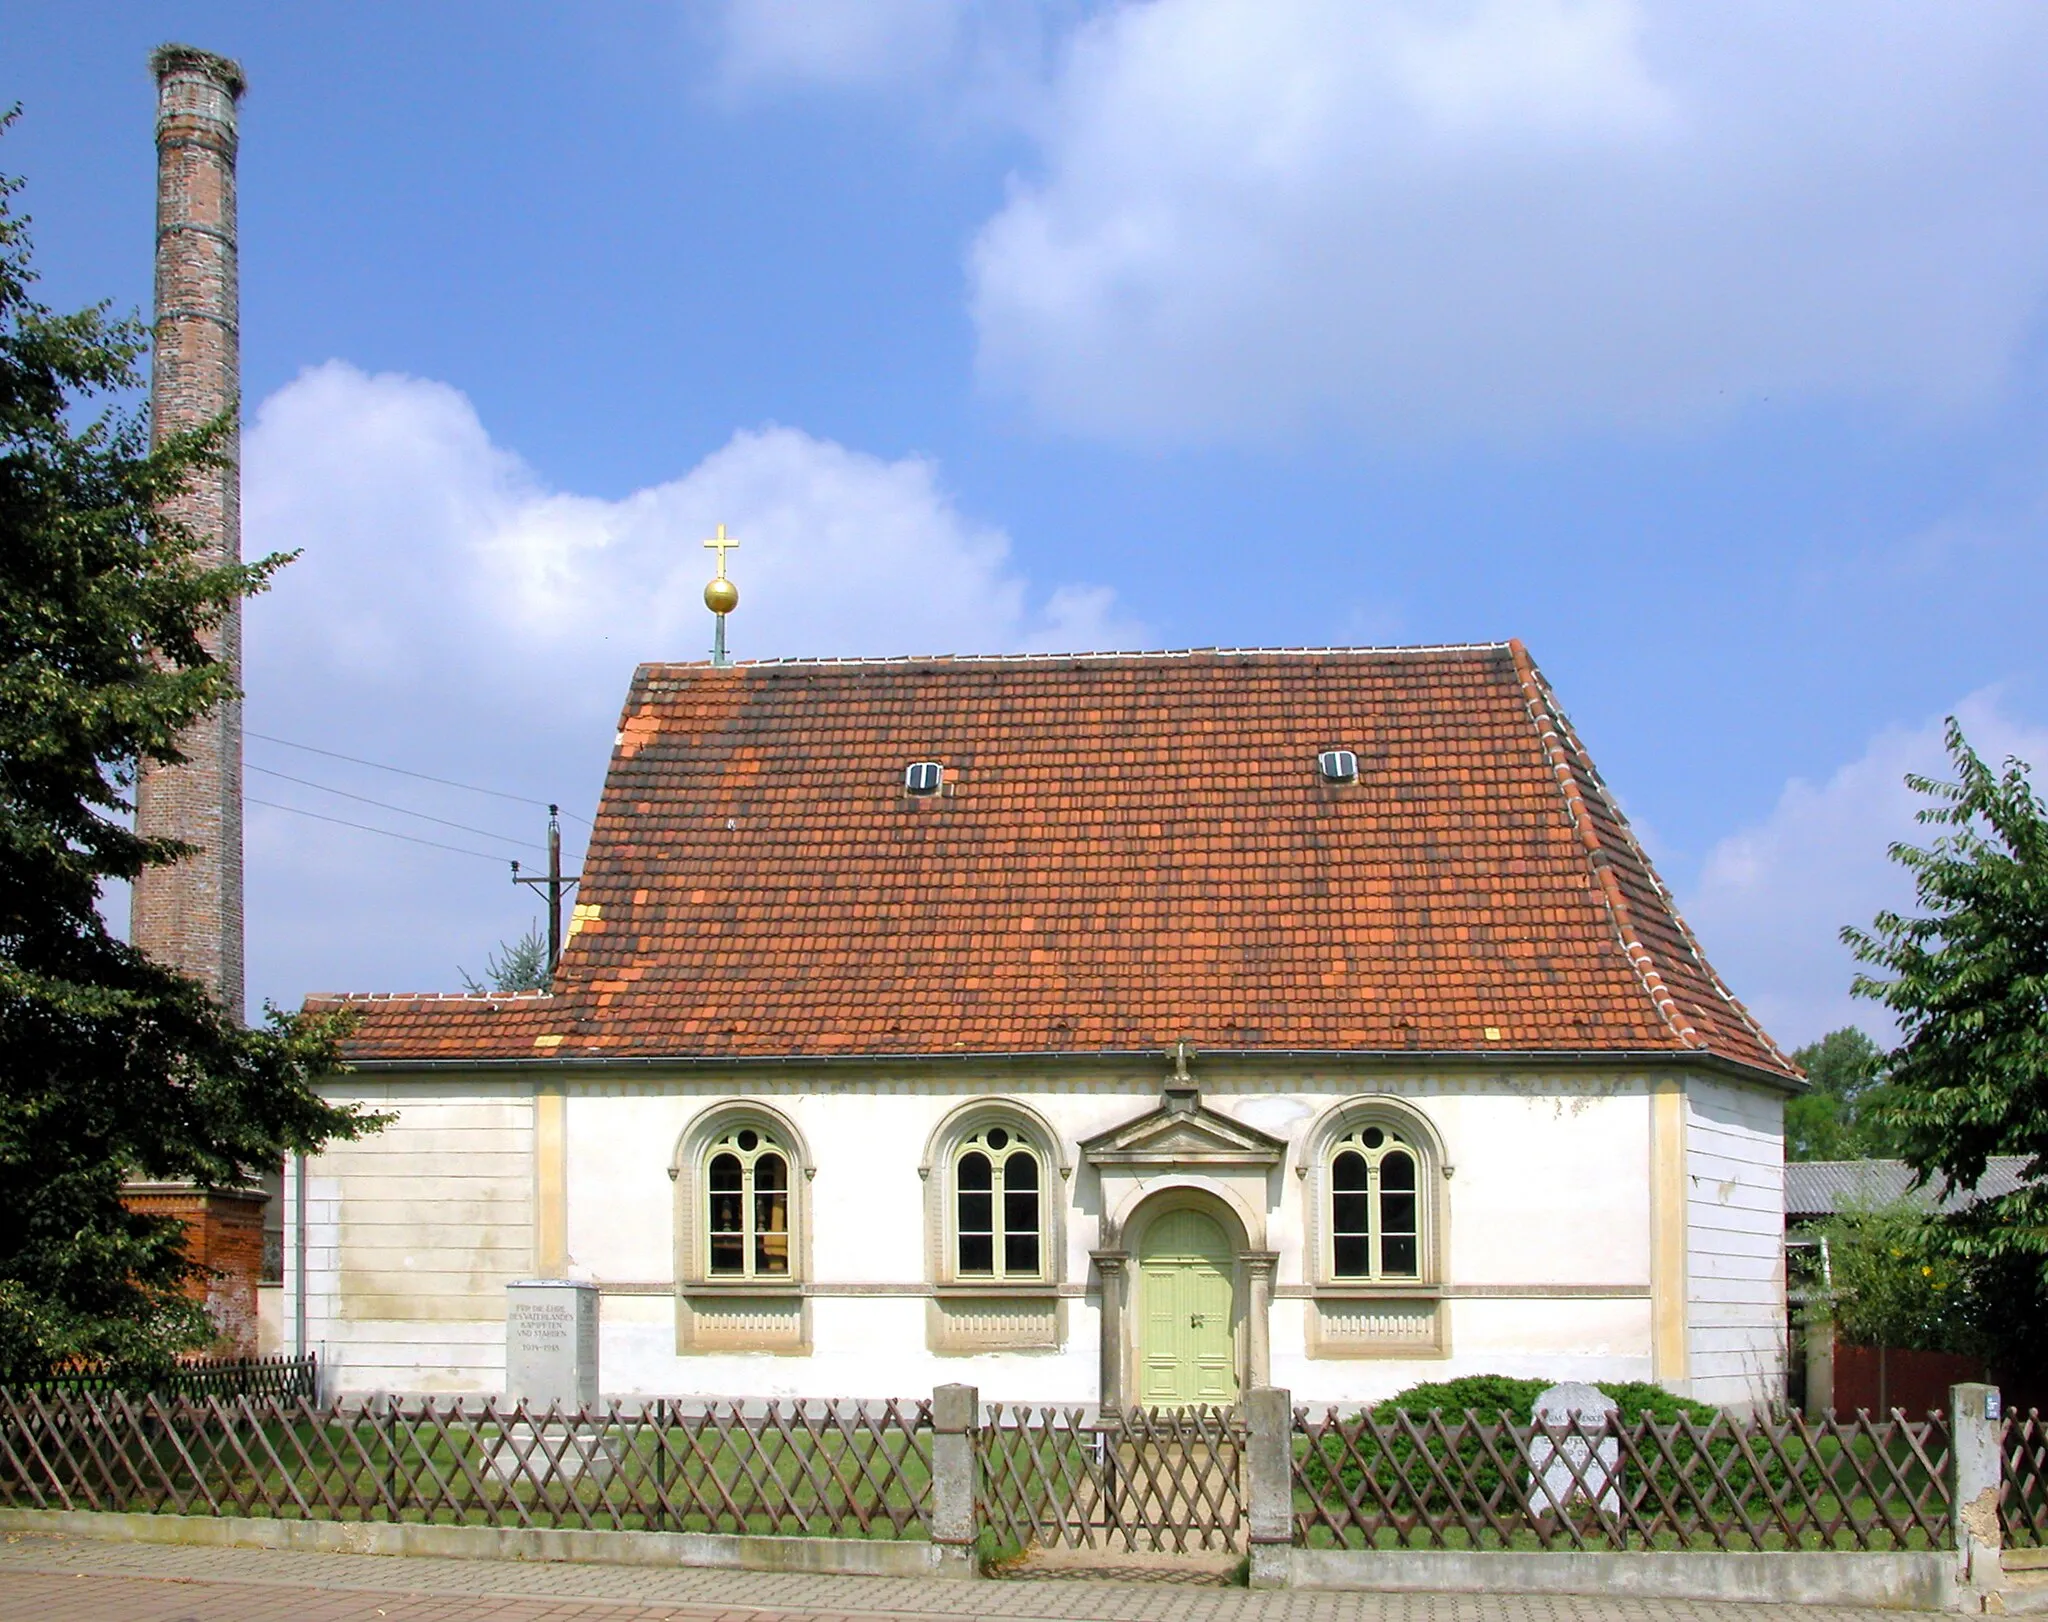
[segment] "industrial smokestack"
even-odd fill
[[[246,83],[237,63],[181,45],[166,45],[151,58],[158,85],[158,192],[155,261],[155,332],[151,393],[155,442],[238,410],[239,372],[236,193],[237,103]],[[196,852],[173,866],[147,870],[134,885],[130,937],[145,953],[206,983],[237,1019],[244,1005],[241,705],[231,701],[181,738],[185,764],[145,768],[137,790],[137,827],[148,836],[184,839]],[[239,560],[239,416],[226,439],[227,466],[203,472],[167,509],[199,539],[208,562]],[[209,652],[240,681],[240,612],[236,606],[209,640]]]

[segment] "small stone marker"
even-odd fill
[[[1592,1385],[1566,1381],[1541,1392],[1533,1408],[1532,1421],[1538,1427],[1530,1442],[1531,1472],[1529,1506],[1531,1515],[1561,1515],[1574,1504],[1594,1503],[1603,1515],[1620,1513],[1619,1439],[1610,1434],[1596,1441],[1587,1436],[1572,1434],[1554,1440],[1543,1428],[1577,1425],[1596,1436],[1605,1421],[1619,1410],[1618,1402]]]
[[[562,1280],[530,1280],[507,1285],[506,1352],[506,1393],[508,1400],[525,1402],[532,1409],[555,1404],[568,1411],[596,1407],[599,1399],[598,1291],[594,1282]]]
[[[507,1285],[506,1348],[506,1395],[508,1402],[523,1402],[531,1412],[557,1406],[565,1415],[596,1408],[599,1401],[599,1294],[595,1283],[567,1280],[527,1280]],[[543,1489],[554,1481],[609,1477],[618,1464],[619,1444],[600,1427],[560,1423],[508,1425],[484,1445],[485,1461],[494,1474],[509,1481],[524,1481]]]

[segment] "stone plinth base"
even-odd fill
[[[553,1480],[607,1480],[619,1468],[623,1457],[620,1439],[594,1428],[563,1425],[513,1425],[483,1445],[484,1462],[491,1473],[503,1481],[537,1483]]]

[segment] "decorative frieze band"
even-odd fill
[[[1387,1291],[1389,1297],[1424,1294],[1443,1299],[1648,1299],[1652,1293],[1649,1284],[1457,1284],[1406,1291]],[[795,1286],[790,1293],[811,1298],[929,1297],[977,1293],[970,1287],[939,1287],[927,1282],[846,1282],[812,1281]],[[664,1297],[674,1294],[678,1286],[672,1281],[601,1280],[598,1284],[601,1294],[625,1297]],[[1064,1283],[1008,1292],[1068,1299],[1091,1299],[1098,1293],[1090,1284]],[[1275,1285],[1273,1295],[1280,1299],[1331,1299],[1335,1291],[1298,1284]],[[696,1286],[702,1293],[717,1294],[713,1286]]]

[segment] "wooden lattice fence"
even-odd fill
[[[686,1531],[896,1539],[928,1539],[935,1519],[933,1403],[651,1401],[576,1412],[448,1398],[318,1404],[308,1396],[201,1396],[60,1387],[0,1390],[0,1503],[11,1507],[627,1531]],[[1320,1548],[1932,1550],[1952,1544],[1950,1427],[1943,1417],[1601,1419],[1546,1427],[1469,1414],[1312,1415],[1296,1408],[1290,1437],[1294,1543]],[[1244,1412],[1228,1408],[1110,1412],[993,1405],[972,1430],[973,1469],[957,1471],[959,1515],[999,1545],[1172,1552],[1243,1551],[1248,1547],[1251,1453]],[[2033,1412],[2003,1419],[2001,1522],[2008,1545],[2041,1546],[2048,1531],[2048,1424]],[[1286,1470],[1290,1455],[1276,1441],[1273,1470]]]
[[[923,1538],[931,1515],[931,1421],[929,1401],[869,1404],[652,1402],[572,1412],[482,1401],[382,1399],[350,1406],[271,1398],[206,1399],[0,1390],[0,1502],[14,1507],[601,1530],[691,1531],[875,1538]]]
[[[2002,1441],[2003,1477],[2000,1509],[2003,1541],[2009,1546],[2038,1547],[2048,1543],[2048,1421],[2035,1409],[2021,1415],[2009,1415],[2005,1422]]]
[[[1296,1410],[1294,1465],[1297,1543],[1321,1547],[1761,1550],[1792,1549],[1883,1550],[1939,1548],[1950,1542],[1949,1431],[1945,1420],[1718,1416],[1711,1421],[1623,1422],[1594,1414],[1561,1426],[1508,1422],[1472,1414],[1311,1416]]]
[[[274,1398],[286,1400],[313,1399],[318,1391],[317,1361],[312,1354],[301,1356],[189,1359],[147,1370],[90,1364],[24,1375],[0,1373],[0,1387],[17,1392],[147,1395],[193,1398]]]
[[[1171,1552],[1243,1550],[1246,1521],[1245,1432],[1242,1416],[1231,1408],[1137,1409],[1090,1418],[1083,1410],[996,1404],[979,1431],[979,1522],[1009,1548],[1059,1547]]]

